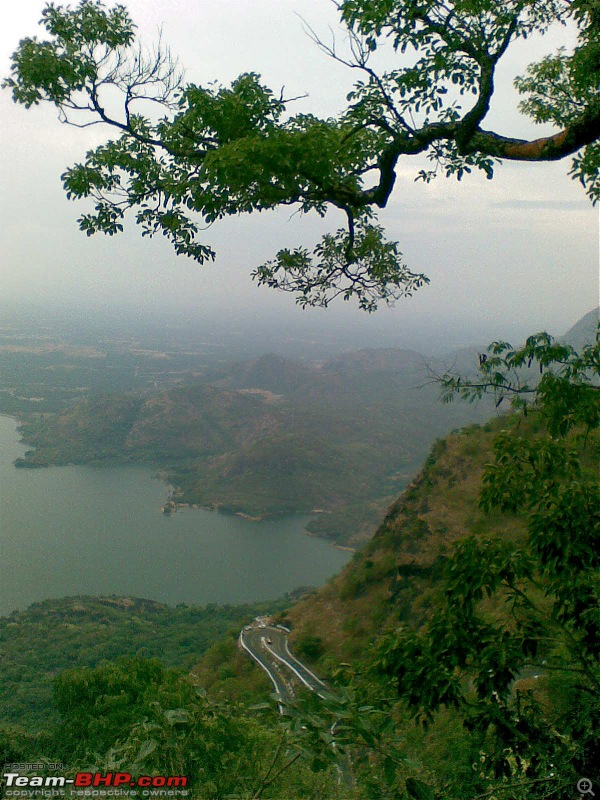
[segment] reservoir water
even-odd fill
[[[167,516],[159,511],[167,490],[148,467],[129,466],[105,468],[87,466],[57,467],[38,469],[15,469],[12,462],[26,449],[19,439],[16,420],[0,415],[0,614],[6,614],[42,599],[75,595],[129,595],[174,604],[238,603],[273,598],[300,586],[321,585],[347,562],[349,554],[303,532],[307,517],[293,516],[258,522],[201,510],[186,510]]]

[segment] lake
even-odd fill
[[[103,467],[79,466],[34,469],[15,469],[12,462],[27,449],[19,440],[15,419],[0,415],[0,614],[6,614],[42,599],[75,595],[129,595],[173,604],[239,603],[274,598],[300,586],[321,585],[348,561],[350,554],[303,532],[308,517],[292,516],[257,522],[212,512],[192,509],[165,516],[160,510],[167,494],[166,486],[153,476],[152,468],[141,466]]]

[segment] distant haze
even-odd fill
[[[396,237],[410,267],[428,274],[432,282],[411,298],[369,317],[341,302],[331,309],[301,312],[290,297],[251,284],[249,271],[286,245],[312,245],[324,230],[340,224],[332,213],[324,221],[278,212],[228,220],[206,231],[206,239],[219,251],[216,264],[203,267],[175,255],[162,240],[142,240],[132,222],[124,237],[86,239],[75,223],[84,205],[66,201],[59,174],[101,140],[101,129],[76,130],[59,125],[51,108],[25,109],[14,106],[7,91],[0,93],[0,212],[2,217],[0,308],[20,308],[34,319],[41,312],[60,318],[137,319],[220,329],[237,325],[242,335],[258,327],[275,346],[283,329],[293,336],[348,338],[348,346],[391,344],[431,351],[431,341],[447,341],[448,348],[500,337],[518,339],[543,328],[559,335],[598,302],[598,215],[568,175],[569,163],[500,165],[492,183],[477,175],[460,182],[439,179],[428,186],[413,183],[418,164],[404,161],[400,167],[395,195],[381,217],[391,237]],[[145,41],[152,40],[161,24],[164,40],[181,59],[188,80],[203,83],[216,79],[228,82],[245,69],[260,72],[271,86],[292,95],[309,94],[292,109],[326,115],[339,112],[354,75],[321,55],[302,30],[301,16],[325,37],[337,25],[335,7],[329,0],[203,0],[202,4],[190,0],[126,1]],[[544,131],[518,116],[511,81],[527,63],[573,38],[571,32],[559,30],[542,39],[519,45],[497,81],[498,89],[489,123],[508,135],[542,135]],[[4,10],[0,42],[0,72],[7,74],[10,55],[21,37],[35,34],[43,3],[38,0],[22,0]],[[382,60],[393,63],[389,51]]]

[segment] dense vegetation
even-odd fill
[[[66,671],[53,681],[60,722],[35,739],[9,728],[0,739],[5,760],[43,754],[106,769],[126,763],[134,771],[188,773],[195,796],[409,798],[542,800],[573,797],[579,777],[597,778],[600,667],[598,657],[598,459],[600,342],[577,353],[540,335],[518,350],[499,342],[482,361],[481,384],[466,386],[449,377],[445,386],[460,393],[517,397],[516,415],[438,443],[421,476],[392,509],[375,538],[336,582],[289,613],[302,651],[333,667],[340,694],[322,707],[301,702],[288,719],[277,722],[272,709],[249,708],[206,696],[191,678],[151,660],[137,658]],[[82,0],[74,10],[50,4],[42,14],[47,40],[24,39],[15,54],[8,84],[16,101],[28,107],[45,100],[58,108],[62,121],[85,125],[101,122],[118,131],[118,137],[96,148],[63,175],[68,196],[93,199],[96,209],[79,220],[86,234],[120,232],[126,211],[133,210],[144,233],[166,235],[178,253],[203,261],[215,255],[197,236],[201,225],[229,215],[290,205],[322,215],[330,206],[343,213],[346,227],[326,236],[314,249],[284,249],[254,272],[259,283],[294,292],[300,305],[325,305],[339,295],[367,310],[416,290],[428,279],[405,266],[397,243],[387,241],[373,214],[391,198],[401,158],[422,154],[430,163],[415,176],[424,181],[482,170],[490,179],[499,160],[542,161],[574,156],[571,171],[595,203],[600,195],[599,13],[597,0],[345,0],[338,5],[351,42],[349,62],[361,76],[339,117],[287,116],[287,103],[246,72],[229,87],[184,85],[174,64],[160,48],[149,58],[135,47],[135,28],[125,8]],[[531,65],[515,85],[523,97],[520,109],[537,123],[552,123],[556,131],[530,142],[488,130],[497,67],[516,43],[567,21],[576,31],[576,45]],[[137,413],[122,399],[116,428],[101,431],[113,451]],[[381,74],[372,67],[371,54],[385,43],[405,59]],[[511,371],[533,364],[541,369],[539,386],[523,386]],[[346,748],[355,783],[346,785],[331,764]],[[148,99],[164,106],[158,122],[144,111]],[[285,437],[274,442],[275,462],[290,451]],[[314,447],[302,467],[311,470],[322,456]],[[111,115],[116,95],[122,98],[121,114]],[[232,390],[220,398],[239,406]],[[248,467],[273,461],[254,457]],[[372,456],[362,449],[358,463]]]
[[[75,597],[37,603],[24,611],[16,611],[6,617],[0,617],[0,724],[17,723],[29,731],[40,730],[57,718],[57,711],[52,701],[52,682],[57,674],[66,669],[93,668],[106,661],[125,657],[158,658],[164,666],[190,669],[213,644],[230,633],[237,637],[241,626],[259,614],[277,607],[285,608],[285,601],[272,601],[268,604],[196,607],[183,605],[173,608],[153,601],[118,597]]]
[[[58,717],[35,736],[5,725],[0,740],[7,758],[48,757],[64,759],[71,770],[83,763],[106,769],[121,763],[138,772],[177,771],[191,776],[194,796],[239,797],[382,798],[465,800],[487,797],[533,800],[572,797],[581,775],[596,781],[598,729],[598,593],[600,518],[597,490],[600,418],[600,340],[580,353],[545,336],[532,337],[520,351],[499,342],[482,361],[481,382],[465,386],[454,378],[445,379],[448,388],[475,395],[487,390],[517,399],[517,409],[481,427],[473,425],[438,442],[420,474],[391,509],[373,539],[329,585],[278,614],[291,627],[295,648],[337,687],[327,701],[299,696],[287,719],[277,720],[271,703],[264,704],[266,681],[253,682],[254,667],[241,668],[233,637],[213,643],[189,676],[145,658],[112,661],[60,673],[52,680]],[[175,629],[165,634],[181,654],[188,647],[178,636],[200,615],[193,609],[175,609]],[[533,374],[519,368],[530,361],[541,366],[543,375],[537,386],[522,381]],[[101,602],[102,613],[121,601]]]
[[[600,508],[597,485],[600,456],[600,340],[580,352],[540,334],[518,350],[497,342],[482,361],[481,382],[471,385],[448,377],[447,389],[475,395],[491,389],[499,399],[513,396],[518,412],[482,427],[471,427],[438,443],[418,480],[392,509],[376,536],[333,584],[289,612],[299,641],[319,635],[322,668],[344,661],[354,666],[337,674],[355,691],[387,700],[402,740],[394,755],[404,766],[382,773],[371,781],[384,796],[466,798],[491,796],[524,799],[572,796],[581,775],[597,781],[600,662],[598,581],[599,573]],[[537,364],[543,376],[537,385],[523,381],[522,367]],[[371,654],[364,656],[366,642],[373,643]],[[317,623],[324,616],[330,621],[326,628]]]

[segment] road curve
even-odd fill
[[[267,674],[273,684],[280,703],[280,712],[282,705],[293,699],[293,682],[299,683],[325,700],[328,694],[325,684],[307,667],[290,652],[286,629],[266,624],[263,620],[259,619],[248,625],[241,631],[239,640],[241,646],[257,663]]]
[[[285,706],[294,696],[292,681],[302,685],[318,695],[322,699],[333,696],[322,680],[292,654],[289,648],[287,629],[267,624],[265,618],[257,618],[252,624],[244,627],[240,634],[239,641],[242,649],[250,655],[267,674],[274,686],[278,701],[279,713],[283,715],[285,711]],[[339,783],[349,787],[354,786],[349,757],[345,755],[337,765]],[[335,722],[330,732],[334,734]],[[336,747],[335,741],[331,746]]]

